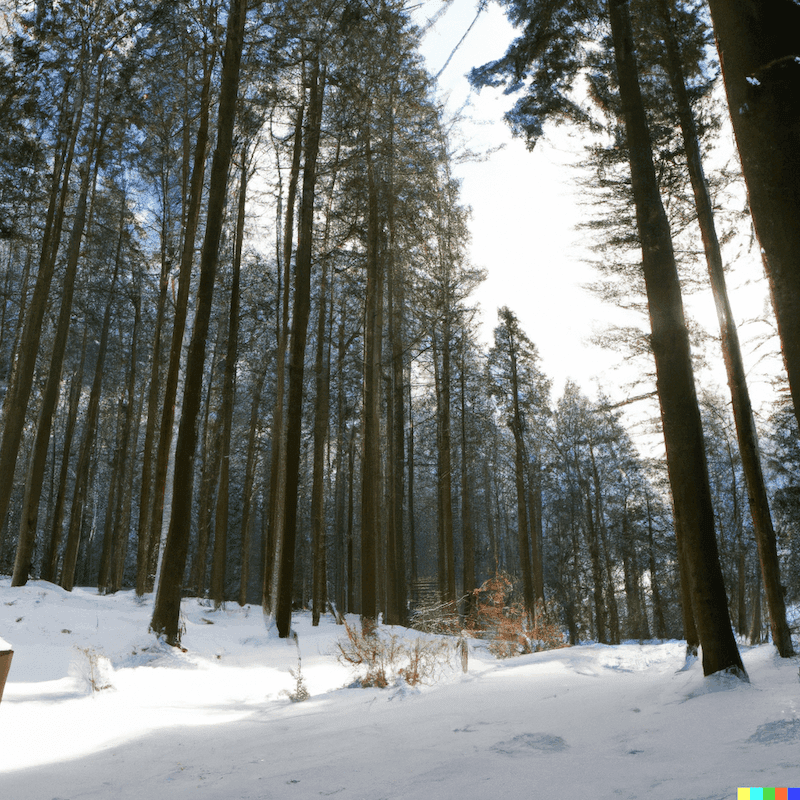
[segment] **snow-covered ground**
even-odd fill
[[[153,598],[139,603],[131,591],[103,598],[87,588],[67,592],[43,581],[12,589],[8,578],[0,578],[0,634],[16,650],[0,708],[0,799],[5,800],[204,800],[300,800],[331,796],[356,800],[519,798],[628,798],[703,800],[735,798],[737,786],[800,786],[800,684],[797,659],[780,660],[769,645],[742,651],[751,684],[703,676],[698,662],[685,669],[681,642],[579,646],[497,662],[481,642],[470,642],[469,671],[464,675],[458,656],[439,671],[433,684],[412,688],[398,680],[388,689],[355,689],[353,671],[338,662],[334,650],[344,630],[327,617],[314,629],[308,614],[295,615],[304,679],[311,696],[306,702],[291,702],[297,666],[296,646],[267,633],[260,608],[231,605],[218,612],[192,598],[183,602],[185,653],[161,644],[147,631]],[[413,639],[418,633],[394,628],[398,636]]]

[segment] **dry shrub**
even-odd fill
[[[554,621],[561,618],[559,605],[553,601],[546,604],[536,603],[534,623],[529,633],[529,637],[534,651],[555,649],[567,646],[563,629]]]
[[[100,691],[113,688],[111,678],[113,671],[110,660],[105,656],[90,647],[81,648],[76,646],[76,650],[85,657],[85,661],[78,659],[72,663],[70,671],[79,679],[84,682],[93,694]]]
[[[299,638],[296,632],[292,631],[292,637],[295,643],[297,651],[297,670],[289,668],[289,672],[295,682],[295,686],[294,691],[284,690],[280,693],[285,695],[289,698],[291,702],[302,702],[310,698],[310,693],[305,683],[305,679],[302,672],[301,651],[300,652]]]
[[[431,683],[435,681],[440,670],[445,664],[449,664],[453,650],[451,645],[445,640],[426,640],[416,637],[411,646],[403,648],[403,653],[409,664],[397,672],[409,686],[414,686]]]
[[[376,627],[369,627],[361,631],[345,622],[346,639],[337,640],[338,657],[340,661],[353,667],[358,675],[358,685],[364,688],[385,688],[399,678],[411,686],[433,682],[438,676],[439,672],[450,660],[452,648],[447,641],[417,638],[409,645],[404,644],[396,635],[382,635]]]
[[[499,659],[563,646],[563,634],[559,627],[551,620],[554,615],[540,604],[536,606],[533,625],[530,624],[530,618],[521,602],[514,600],[514,582],[507,573],[499,572],[474,591],[476,598],[476,607],[474,631],[476,635],[489,640],[488,649]]]
[[[411,616],[410,626],[423,632],[438,635],[460,635],[462,626],[458,611],[457,603],[437,601],[422,602],[417,606]]]
[[[359,679],[359,683],[363,688],[372,687],[383,688],[387,686],[399,654],[401,647],[396,636],[381,638],[376,628],[370,626],[361,631],[345,622],[344,626],[348,638],[337,640],[339,660],[353,667],[360,673],[363,669],[364,674]]]

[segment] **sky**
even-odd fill
[[[439,79],[438,88],[451,114],[468,102],[464,113],[468,119],[458,127],[468,147],[479,152],[494,150],[486,160],[457,164],[453,169],[462,182],[462,200],[472,208],[472,263],[487,270],[487,279],[475,294],[483,313],[483,340],[490,343],[498,306],[508,306],[520,319],[524,329],[539,349],[544,370],[553,379],[555,395],[559,395],[566,380],[572,378],[589,391],[597,384],[595,378],[612,367],[617,357],[587,342],[593,330],[612,318],[614,312],[581,287],[594,276],[584,259],[587,253],[584,235],[574,227],[586,213],[573,180],[577,173],[573,166],[581,156],[583,144],[579,136],[562,128],[529,152],[522,140],[513,138],[502,117],[514,100],[488,88],[474,93],[465,75],[473,67],[502,56],[515,33],[497,4],[492,3],[484,10]],[[456,0],[424,39],[422,49],[431,73],[438,73],[476,16],[476,0]],[[426,16],[441,5],[430,1],[421,8]]]
[[[472,207],[472,262],[487,271],[487,279],[475,294],[483,313],[483,341],[490,343],[498,306],[507,305],[515,312],[539,350],[544,371],[553,379],[553,398],[560,396],[567,378],[576,381],[591,398],[600,389],[616,403],[642,391],[628,388],[635,375],[618,354],[591,344],[590,337],[620,319],[620,312],[591,295],[583,286],[597,276],[587,263],[588,235],[575,227],[590,214],[575,180],[585,144],[580,134],[563,126],[546,130],[545,139],[530,153],[520,139],[514,139],[502,117],[515,100],[495,90],[472,91],[465,76],[471,68],[502,56],[515,34],[498,4],[489,2],[438,80],[438,88],[450,114],[467,103],[467,120],[458,127],[470,148],[487,151],[502,145],[484,161],[456,165],[454,171],[462,182],[462,201]],[[755,405],[765,407],[776,394],[771,377],[781,370],[777,340],[768,336],[770,324],[751,323],[740,326]],[[438,73],[475,18],[477,0],[454,0],[444,15],[426,35],[421,46],[430,72]],[[760,263],[750,256],[737,262],[728,277],[734,314],[741,323],[764,314],[768,294]],[[716,313],[709,291],[686,300],[690,313],[712,332],[717,330]],[[727,392],[723,363],[714,349],[703,382]],[[438,0],[426,0],[417,12],[418,24],[442,6]],[[720,148],[733,147],[729,131],[721,133]],[[747,240],[750,227],[741,234]]]

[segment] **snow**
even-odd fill
[[[291,702],[298,662],[296,646],[267,631],[260,608],[231,605],[217,612],[196,598],[183,601],[185,652],[164,645],[146,631],[152,611],[152,596],[138,602],[132,591],[101,597],[92,589],[63,590],[40,580],[12,589],[8,578],[0,578],[0,631],[16,651],[0,708],[0,797],[17,800],[146,799],[302,800],[331,796],[368,800],[572,797],[707,800],[736,797],[737,786],[800,786],[800,686],[797,659],[781,660],[770,645],[742,649],[750,684],[727,678],[703,678],[699,662],[684,664],[684,645],[678,641],[610,646],[591,644],[496,661],[481,641],[470,641],[469,672],[463,673],[457,656],[441,668],[434,683],[413,688],[399,680],[386,689],[356,688],[353,671],[336,660],[336,642],[345,632],[328,617],[313,629],[309,613],[294,615],[304,679],[311,696],[306,702]],[[409,639],[421,634],[397,628],[385,632]]]

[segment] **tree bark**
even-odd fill
[[[222,457],[222,414],[217,412],[211,420],[211,413],[218,349],[225,336],[223,325],[218,331],[212,356],[206,388],[201,437],[200,482],[197,517],[197,540],[190,569],[189,582],[190,589],[197,597],[204,597],[206,593],[206,584],[209,546],[214,519],[215,490]]]
[[[596,528],[594,510],[588,486],[584,481],[583,486],[585,495],[586,515],[586,528],[591,565],[593,598],[595,615],[595,624],[597,641],[602,643],[607,641],[606,616],[606,610],[603,598],[603,573],[601,560],[599,539]]]
[[[417,542],[414,496],[415,498],[415,450],[414,423],[410,379],[407,383],[408,409],[408,438],[407,442],[408,462],[408,507],[409,529],[409,555],[411,584],[415,584],[418,578]]]
[[[466,598],[464,614],[468,627],[470,623],[474,622],[476,599],[473,591],[476,587],[475,538],[473,523],[472,491],[469,466],[471,462],[472,450],[468,441],[467,431],[466,368],[465,352],[466,348],[466,330],[462,335],[460,374],[461,481],[461,504],[463,551],[463,593]]]
[[[158,547],[162,532],[166,489],[173,433],[180,368],[188,309],[192,267],[202,200],[206,160],[209,137],[210,84],[215,55],[213,51],[207,63],[200,101],[200,120],[195,147],[184,231],[184,238],[179,271],[178,288],[171,342],[169,364],[167,370],[154,473],[153,500],[146,536],[146,578],[145,591],[152,591],[155,576]],[[211,213],[212,199],[209,192],[208,213]],[[213,268],[215,272],[217,255],[215,253]],[[225,101],[221,97],[220,110]]]
[[[295,263],[295,280],[289,355],[289,381],[287,398],[286,441],[286,465],[283,542],[279,566],[280,572],[275,613],[279,636],[286,639],[291,633],[291,610],[294,582],[295,549],[297,522],[299,472],[302,441],[302,414],[305,352],[310,305],[310,283],[312,262],[313,222],[317,159],[319,147],[325,84],[325,70],[320,68],[318,53],[315,57],[310,78],[309,117],[303,168],[303,182],[298,233],[298,245]]]
[[[6,517],[14,484],[13,478],[19,452],[27,409],[32,387],[44,318],[55,268],[65,213],[71,168],[83,113],[86,76],[81,78],[81,88],[72,113],[72,119],[62,153],[56,160],[42,240],[38,270],[32,297],[26,313],[16,356],[2,408],[2,441],[0,445],[0,474],[7,477],[0,482],[0,552],[5,541]],[[69,81],[63,92],[68,93]]]
[[[147,419],[144,437],[137,528],[137,551],[136,594],[140,597],[144,595],[150,585],[150,566],[152,545],[149,534],[149,524],[151,519],[153,471],[153,448],[159,431],[157,426],[160,382],[159,378],[162,355],[163,328],[166,305],[170,264],[166,252],[162,254],[159,296],[157,305],[149,382],[147,406]]]
[[[723,354],[731,396],[740,454],[748,490],[749,505],[757,543],[774,643],[781,657],[789,657],[794,654],[788,625],[775,536],[761,463],[758,439],[738,334],[728,297],[721,251],[714,221],[713,206],[703,168],[694,119],[682,69],[680,53],[667,0],[659,0],[664,26],[669,78],[675,98],[706,257],[711,285],[716,305]],[[796,87],[800,91],[800,70]],[[800,327],[795,330],[800,336]]]
[[[327,580],[324,485],[325,447],[328,435],[330,396],[330,353],[326,356],[325,338],[327,329],[328,273],[327,259],[323,256],[319,294],[319,310],[314,370],[315,378],[315,390],[311,512],[313,563],[312,610],[312,625],[317,626],[326,602]]]
[[[405,406],[404,355],[405,298],[404,283],[398,250],[397,231],[395,169],[397,155],[395,145],[395,101],[397,86],[393,79],[388,100],[388,118],[386,209],[388,236],[387,261],[387,329],[390,352],[390,367],[387,379],[387,436],[388,440],[387,479],[388,510],[387,519],[387,596],[386,621],[392,624],[406,625],[407,619],[407,588],[404,537]]]
[[[229,514],[229,489],[232,425],[235,400],[235,379],[238,354],[241,261],[244,231],[248,175],[247,154],[243,150],[239,192],[235,242],[232,268],[231,291],[226,356],[221,414],[223,422],[221,463],[216,504],[214,547],[211,576],[211,595],[215,608],[219,608],[225,598],[225,579]]]
[[[667,455],[668,470],[676,512],[680,509],[681,522],[676,526],[678,535],[682,536],[692,595],[694,617],[703,651],[704,675],[726,670],[747,679],[731,628],[723,577],[719,561],[702,428],[693,377],[689,343],[669,225],[660,196],[653,163],[651,142],[641,95],[627,3],[623,0],[611,0],[609,12],[628,148],[637,221],[642,248],[642,262],[652,329],[651,342],[656,365],[657,383]]]
[[[278,601],[279,577],[283,544],[286,466],[285,461],[285,385],[286,357],[289,339],[290,283],[294,228],[294,219],[296,196],[302,158],[305,97],[303,96],[297,111],[293,143],[293,153],[287,197],[282,253],[279,264],[277,305],[282,309],[280,315],[276,315],[276,341],[277,347],[275,404],[272,417],[272,447],[271,456],[268,528],[264,543],[262,587],[262,604],[264,609],[275,613]],[[282,287],[280,269],[281,265],[283,270]]]
[[[646,499],[648,530],[648,559],[652,600],[653,618],[656,637],[660,639],[666,638],[666,626],[660,588],[660,579],[658,575],[650,498],[648,493]]]
[[[532,575],[533,588],[535,603],[545,609],[543,555],[542,551],[543,541],[543,504],[541,482],[541,466],[538,454],[531,459],[526,446],[525,457],[527,463],[528,493],[528,514],[531,545]]]
[[[80,363],[77,372],[73,375],[70,390],[66,428],[64,434],[64,443],[55,504],[50,529],[50,535],[46,545],[42,563],[41,578],[47,582],[56,582],[58,570],[58,558],[66,498],[70,454],[82,388],[88,331],[85,327],[83,338]]]
[[[767,0],[757,3],[750,0],[710,0],[709,5],[717,41],[733,127],[741,159],[753,221],[761,246],[775,310],[795,413],[800,421],[800,227],[797,222],[800,217],[800,101],[800,6],[790,0]]]
[[[344,369],[346,348],[345,329],[346,294],[342,291],[339,307],[339,317],[337,335],[337,349],[336,372],[338,378],[336,408],[335,464],[334,510],[334,521],[336,564],[336,599],[338,610],[337,623],[348,610],[347,595],[348,569],[347,564],[346,503],[346,490],[347,484],[345,463],[349,449],[348,440],[345,432],[346,424],[347,404]]]
[[[179,618],[182,586],[191,527],[194,457],[197,438],[196,422],[200,403],[205,357],[205,352],[227,190],[228,171],[231,159],[246,11],[246,1],[232,0],[228,18],[225,50],[222,62],[221,88],[217,128],[217,142],[211,168],[206,229],[200,261],[200,278],[194,327],[188,353],[181,418],[175,454],[175,476],[171,518],[162,558],[161,576],[150,628],[171,644],[178,645],[180,641]]]
[[[109,296],[106,304],[93,382],[87,409],[82,443],[76,468],[76,477],[60,585],[69,592],[73,589],[80,542],[86,492],[88,487],[92,453],[95,441],[102,389],[105,357],[107,352],[112,307],[116,283],[122,260],[122,248],[125,231],[126,208],[123,203],[113,276],[109,286]]]
[[[261,399],[267,371],[267,361],[259,372],[255,382],[251,406],[248,441],[242,504],[242,518],[241,522],[242,538],[242,549],[240,563],[240,582],[238,600],[239,606],[244,606],[247,601],[247,595],[250,577],[250,569],[252,534],[252,513],[256,468],[258,459],[257,444],[257,436]]]
[[[439,476],[441,496],[444,543],[445,593],[443,599],[448,602],[456,603],[455,563],[452,477],[453,471],[452,460],[451,387],[452,378],[451,353],[452,346],[451,342],[452,334],[450,322],[449,293],[446,288],[444,303],[444,317],[441,347],[441,359],[440,391],[437,404],[441,427],[440,452],[440,471]]]
[[[377,600],[377,553],[380,525],[379,507],[380,503],[380,386],[381,364],[381,331],[377,328],[381,315],[383,278],[379,249],[379,211],[371,142],[371,132],[367,121],[365,132],[365,154],[367,163],[368,201],[368,221],[366,265],[367,279],[365,315],[364,400],[364,422],[362,474],[361,554],[361,606],[362,628],[367,635],[377,622],[378,609]]]
[[[530,551],[530,534],[525,483],[525,462],[524,425],[520,405],[516,346],[513,337],[509,341],[510,350],[509,354],[511,367],[511,396],[513,411],[511,424],[515,445],[515,481],[517,497],[517,519],[519,556],[523,579],[523,594],[526,610],[533,622],[535,613],[535,602],[532,565]]]
[[[14,569],[11,586],[24,586],[29,576],[38,523],[38,514],[53,418],[59,394],[64,358],[72,314],[72,301],[84,230],[87,217],[88,195],[96,180],[98,167],[97,154],[101,147],[106,125],[98,125],[99,104],[96,97],[96,108],[89,147],[85,162],[82,167],[82,179],[67,254],[67,262],[62,283],[62,296],[47,379],[43,395],[25,489]]]
[[[134,442],[134,450],[137,442],[144,398],[143,391],[137,409],[135,401],[135,389],[139,331],[141,322],[141,298],[138,293],[134,299],[135,309],[135,317],[130,358],[127,398],[127,419],[121,451],[122,469],[120,473],[121,487],[121,494],[114,521],[114,547],[112,559],[109,592],[115,592],[122,588],[129,537],[133,491],[133,479],[137,460],[129,455],[130,443]]]
[[[604,500],[594,452],[594,444],[589,441],[589,452],[595,496],[596,530],[599,535],[599,543],[603,551],[605,571],[605,604],[611,644],[620,644],[620,629],[618,607],[615,591],[610,549],[608,545],[605,513],[603,508]]]

